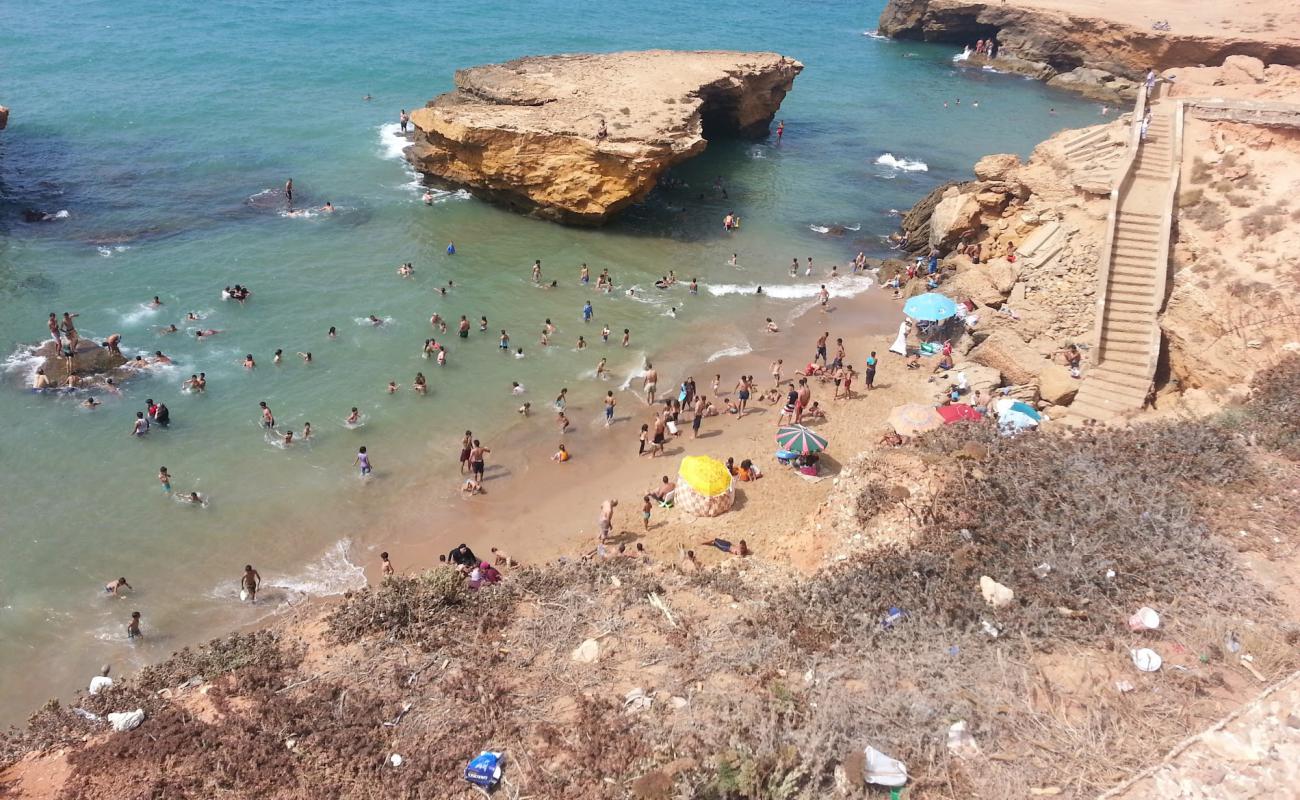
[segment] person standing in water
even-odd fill
[[[781,142],[785,128],[784,122],[782,119],[778,124],[776,131],[776,137],[778,146]]]
[[[164,493],[168,494],[172,494],[171,477],[166,466],[160,466],[157,478],[162,486]]]
[[[126,632],[129,640],[134,640],[143,636],[140,625],[141,613],[138,611],[133,611],[131,615],[131,620],[126,627]]]
[[[360,476],[364,478],[372,473],[372,468],[366,446],[360,446],[353,465],[360,467]]]
[[[284,188],[284,193],[287,204],[291,206],[293,202],[293,182],[291,177],[286,182]]]
[[[258,571],[254,569],[251,565],[246,565],[240,581],[241,599],[251,603],[256,603],[256,594],[259,588],[262,579]]]

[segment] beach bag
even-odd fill
[[[470,761],[465,770],[465,780],[477,786],[490,789],[500,781],[502,771],[499,765],[501,754],[489,751],[484,751]]]

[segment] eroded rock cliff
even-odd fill
[[[454,89],[412,113],[413,143],[407,150],[408,160],[424,174],[467,189],[482,198],[549,219],[574,224],[600,224],[649,193],[665,170],[703,151],[712,136],[762,138],[803,64],[775,53],[646,51],[604,54],[533,57],[456,71]]]
[[[897,38],[970,45],[981,39],[995,38],[999,45],[997,67],[1027,74],[1057,85],[1104,99],[1127,99],[1132,85],[1114,78],[1138,80],[1150,66],[1162,69],[1202,64],[1219,65],[1230,55],[1249,55],[1271,63],[1300,63],[1300,24],[1295,7],[1280,0],[1245,0],[1230,11],[1216,4],[1128,4],[1112,0],[1015,0],[996,2],[972,2],[968,0],[890,0],[879,19],[879,33]],[[1157,30],[1152,25],[1158,21],[1169,21],[1171,30]]]

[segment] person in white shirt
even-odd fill
[[[91,695],[96,695],[109,688],[113,685],[113,680],[108,676],[110,671],[110,665],[104,665],[100,674],[92,678],[89,684],[88,693]]]

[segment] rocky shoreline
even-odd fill
[[[991,62],[972,57],[968,66],[990,65],[999,70],[1018,73],[1107,102],[1131,100],[1137,83],[1148,69],[1220,64],[1231,55],[1247,55],[1269,63],[1300,63],[1300,44],[1285,33],[1285,22],[1279,33],[1271,33],[1265,25],[1257,32],[1224,30],[1220,33],[1184,32],[1176,18],[1174,30],[1158,30],[1109,16],[1092,15],[1085,9],[1021,0],[994,3],[963,0],[890,0],[879,18],[878,32],[891,38],[973,46],[977,40],[993,38],[998,44],[997,58]]]
[[[526,213],[567,224],[600,225],[648,194],[669,168],[704,151],[710,137],[763,138],[803,64],[775,53],[652,51],[529,57],[456,71],[455,88],[412,113],[413,143],[405,152],[412,165],[431,180],[465,188],[483,199]]]

